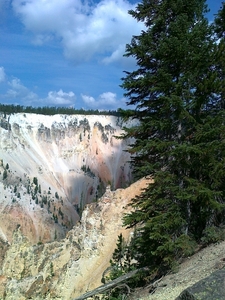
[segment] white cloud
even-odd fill
[[[46,106],[50,105],[55,106],[73,106],[75,102],[76,98],[75,94],[71,91],[65,92],[61,89],[58,91],[49,91],[47,97],[43,98],[38,95],[24,85],[21,80],[15,77],[6,81],[6,76],[5,72],[4,67],[0,67],[0,82],[4,83],[4,93],[1,93],[0,96],[1,101],[12,101],[15,103],[20,103],[25,106]]]
[[[121,58],[125,48],[125,44],[130,42],[132,35],[140,33],[143,25],[138,23],[128,14],[128,10],[135,7],[126,0],[103,0],[96,4],[89,0],[86,1],[74,0],[14,0],[12,2],[14,11],[18,14],[26,28],[34,33],[34,42],[39,45],[46,42],[50,39],[55,38],[61,41],[65,56],[69,59],[77,62],[87,60],[96,55],[104,55],[103,63],[111,63]]]
[[[120,107],[124,106],[125,102],[125,100],[123,99],[118,100],[116,94],[111,92],[105,92],[100,95],[97,100],[94,97],[86,95],[81,94],[82,99],[88,107],[96,109],[116,109],[119,107]]]
[[[13,99],[18,99],[22,101],[20,102],[28,103],[29,105],[32,104],[33,101],[37,101],[38,97],[37,94],[36,94],[28,89],[28,88],[24,86],[18,78],[15,78],[8,82],[8,84],[10,88],[7,92],[5,96],[8,98]]]
[[[0,67],[0,83],[5,81],[6,77],[6,76],[5,72],[4,67]]]
[[[90,107],[96,107],[97,105],[96,106],[96,102],[95,98],[94,98],[91,96],[81,94],[81,96],[84,102]]]
[[[104,64],[109,64],[116,61],[120,61],[123,56],[123,55],[125,52],[125,45],[121,44],[123,45],[119,45],[118,48],[114,51],[113,52],[110,56],[106,57],[102,60]]]
[[[44,100],[51,105],[62,106],[67,105],[65,106],[70,106],[74,105],[75,99],[76,99],[75,94],[71,91],[67,93],[61,89],[57,92],[55,91],[51,91],[48,93],[48,97]]]
[[[34,45],[39,46],[44,45],[42,44],[47,43],[51,41],[52,39],[53,41],[53,36],[45,34],[46,35],[41,34],[37,34],[37,36],[36,34],[32,41]]]

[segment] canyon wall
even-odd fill
[[[19,227],[22,233],[33,243],[57,240],[64,237],[66,233],[78,220],[86,204],[97,200],[105,191],[106,186],[110,185],[112,190],[130,185],[131,179],[131,170],[128,162],[130,158],[126,150],[130,141],[121,140],[114,137],[121,135],[123,125],[131,126],[131,123],[123,124],[120,118],[114,116],[92,115],[59,115],[49,116],[19,113],[10,115],[0,114],[0,121],[0,236],[1,240],[11,242],[14,229]]]
[[[84,210],[80,221],[69,231],[64,239],[43,244],[39,243],[34,246],[22,233],[19,226],[14,232],[11,244],[4,242],[0,242],[0,255],[1,259],[0,270],[0,299],[11,300],[23,300],[27,299],[40,300],[63,300],[70,300],[80,295],[101,285],[101,281],[103,273],[109,266],[109,261],[116,246],[118,236],[121,232],[125,240],[129,241],[132,234],[131,229],[127,229],[122,226],[122,218],[125,212],[130,210],[129,204],[132,198],[140,194],[143,188],[145,188],[151,180],[143,179],[124,189],[119,189],[113,192],[108,188],[103,196],[96,202],[87,205]]]

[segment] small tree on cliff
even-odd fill
[[[8,174],[6,168],[3,172],[3,180],[5,180],[7,178]]]
[[[130,44],[126,46],[125,56],[131,56],[136,59],[137,67],[133,72],[126,72],[122,86],[126,91],[125,95],[129,100],[127,104],[136,108],[123,113],[124,117],[130,117],[138,121],[136,127],[126,128],[125,138],[130,137],[136,138],[130,149],[135,174],[138,178],[147,175],[154,176],[154,183],[148,186],[143,192],[141,196],[132,200],[133,212],[125,216],[125,225],[129,227],[139,225],[134,243],[136,260],[139,267],[148,265],[152,271],[163,272],[181,255],[190,255],[194,248],[195,242],[199,242],[206,228],[213,225],[219,225],[222,221],[222,213],[224,209],[225,185],[225,128],[224,124],[225,114],[221,92],[220,71],[216,64],[225,52],[219,52],[212,26],[208,22],[205,16],[207,8],[204,0],[143,0],[136,9],[129,12],[138,22],[144,22],[146,27],[139,36],[134,36]]]

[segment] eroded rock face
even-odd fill
[[[83,213],[82,218],[74,228],[68,232],[66,238],[61,240],[43,244],[32,245],[27,238],[22,235],[20,227],[14,232],[11,245],[7,245],[7,248],[2,259],[0,283],[0,299],[11,300],[31,299],[38,300],[43,300],[58,299],[69,300],[101,285],[101,280],[103,272],[109,265],[109,261],[115,248],[118,236],[121,232],[125,239],[129,239],[131,231],[122,227],[122,218],[125,208],[132,198],[141,193],[141,191],[150,181],[146,179],[143,179],[130,186],[129,188],[112,191],[108,188],[106,193],[96,203],[88,204]]]
[[[113,189],[126,186],[131,182],[131,170],[128,162],[130,158],[128,153],[124,151],[130,141],[119,140],[114,137],[121,134],[123,125],[118,117],[110,116],[59,115],[47,116],[32,114],[13,114],[8,116],[0,115],[0,224],[3,240],[12,242],[12,233],[19,224],[21,231],[28,239],[32,243],[51,241],[64,237],[66,233],[78,220],[85,205],[94,201],[104,193],[106,185],[110,184]]]

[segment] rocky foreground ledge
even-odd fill
[[[133,300],[218,300],[225,299],[224,293],[225,289],[225,241],[211,245],[201,250],[193,256],[186,259],[179,267],[177,273],[169,274],[161,279],[157,284],[153,294],[149,293],[150,288],[140,289],[130,298]]]
[[[175,299],[178,300],[202,300],[200,299],[208,300],[225,299],[225,269],[223,269],[217,271],[213,273],[208,277],[204,279],[203,279],[194,285],[188,288],[183,292],[182,292],[180,296]]]

